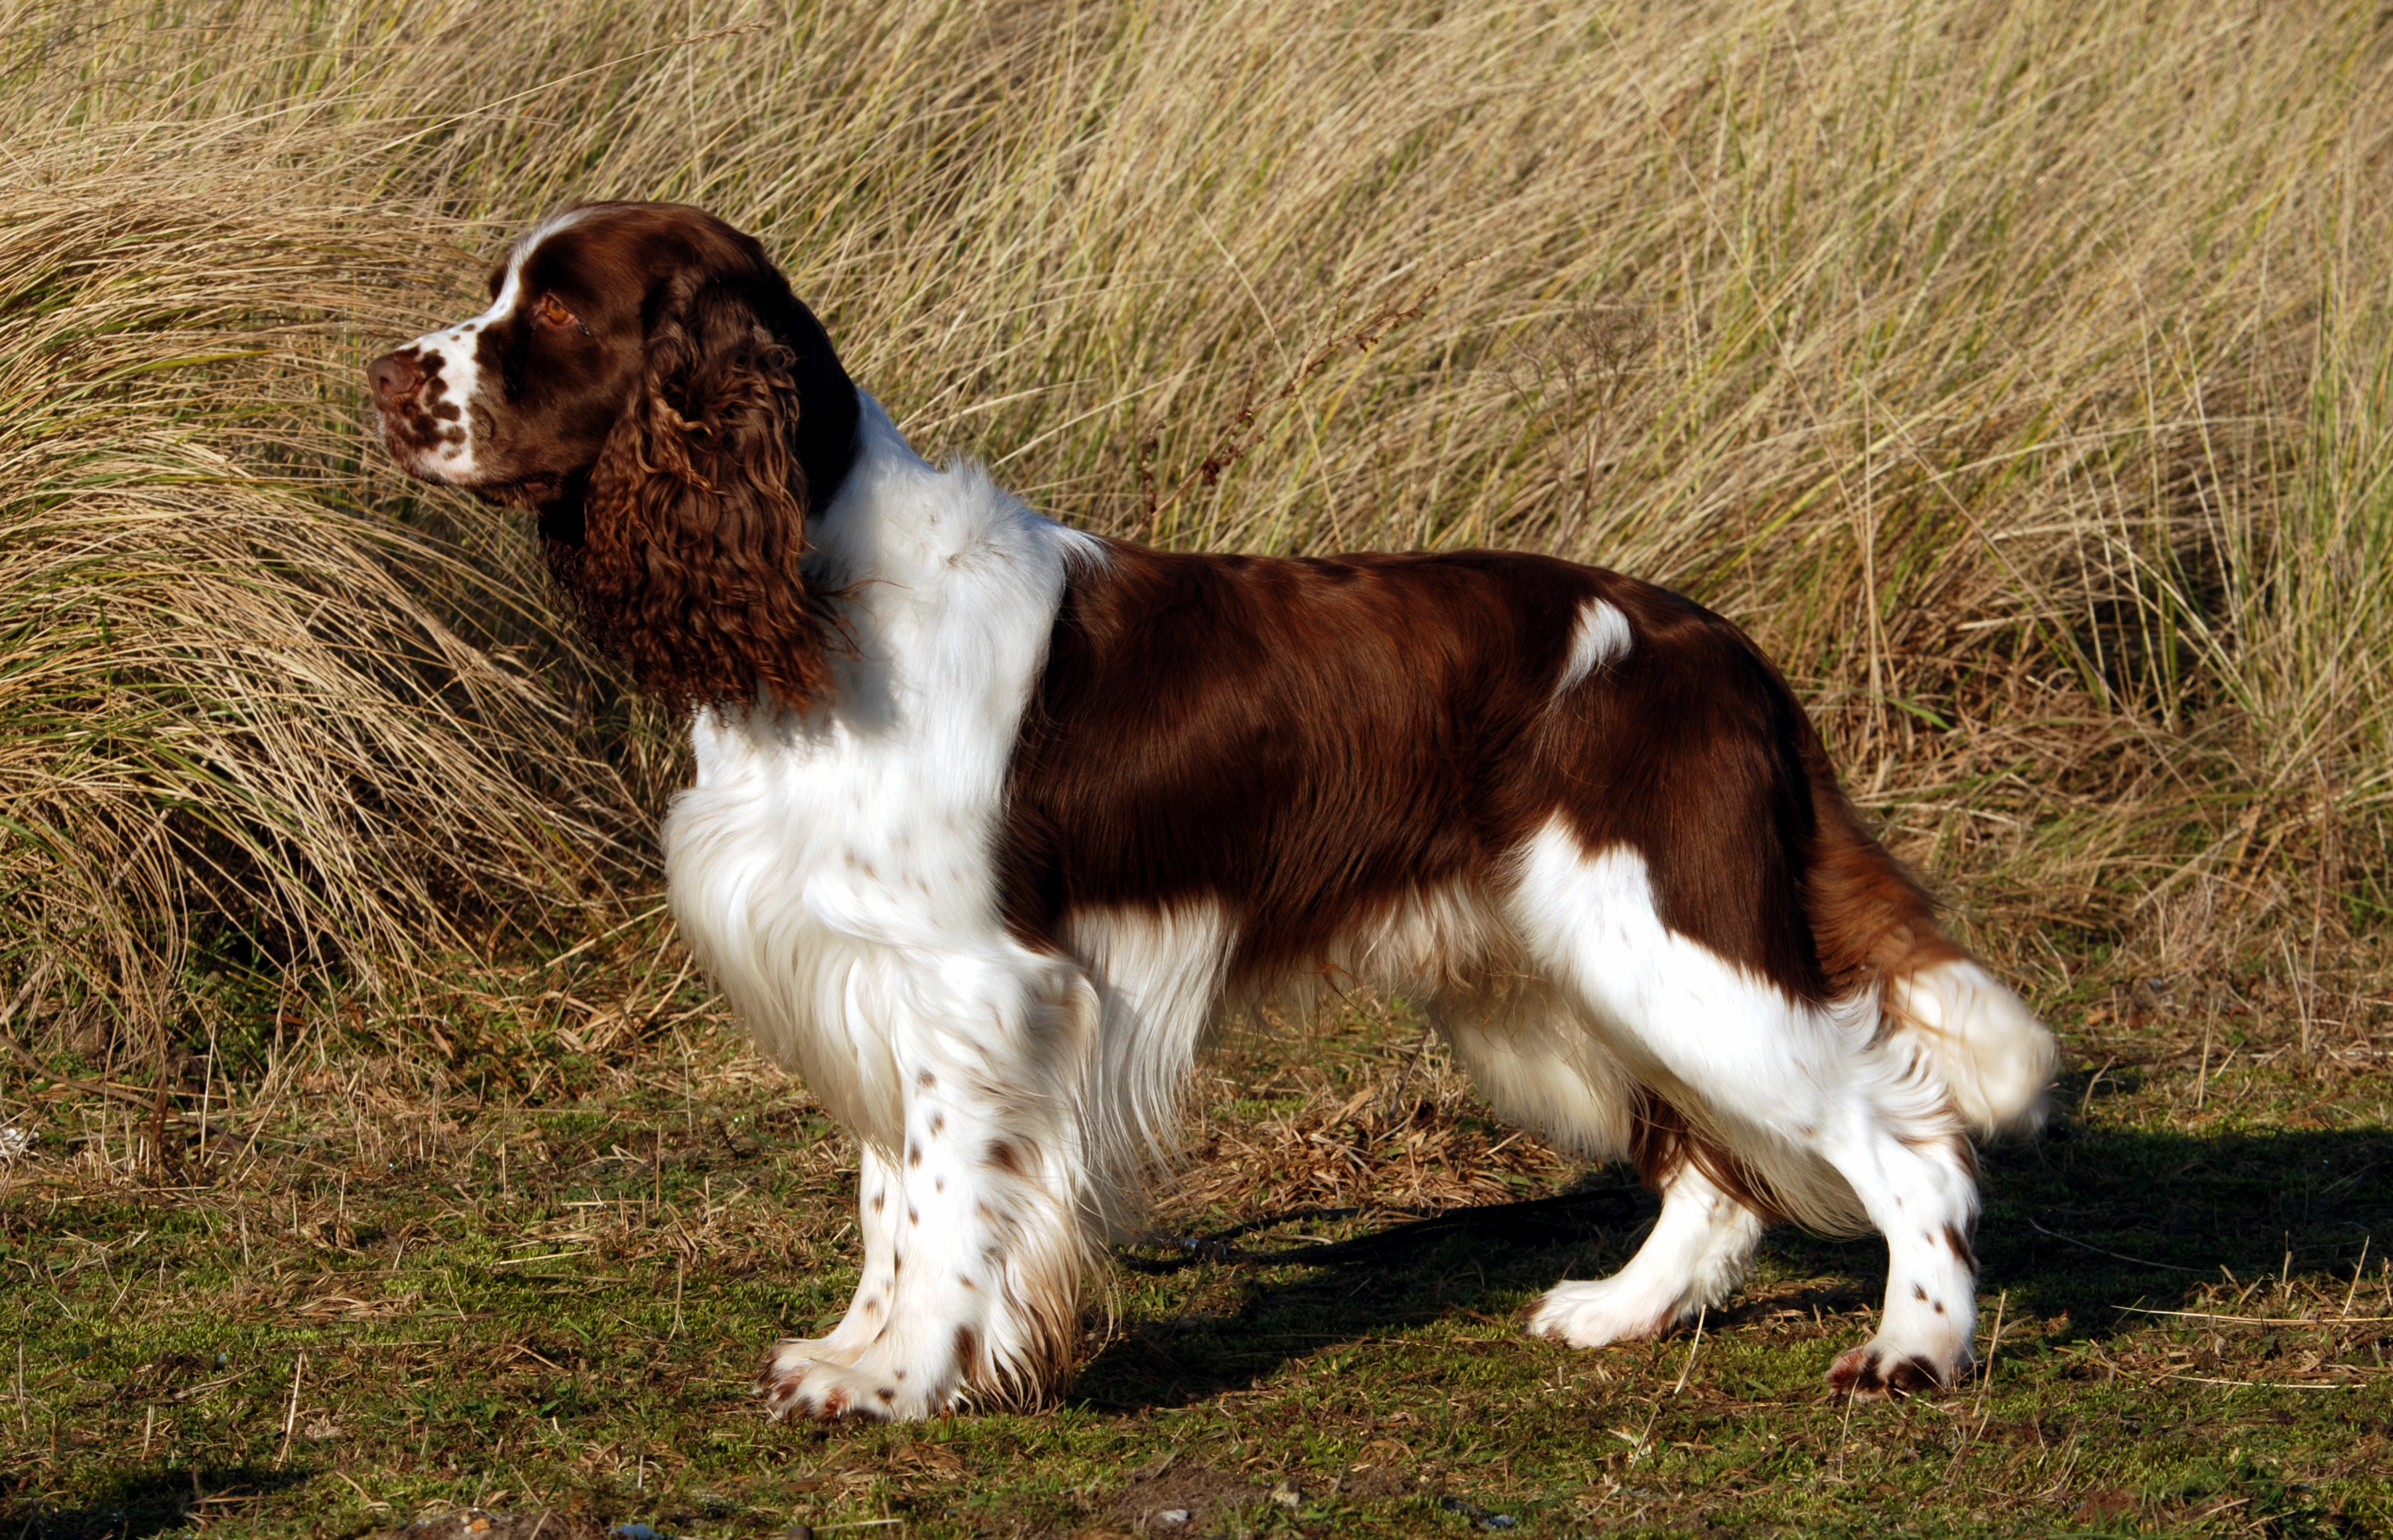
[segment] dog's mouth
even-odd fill
[[[462,481],[446,473],[415,446],[392,442],[386,433],[386,441],[399,467],[416,479],[465,491],[486,503],[533,514],[543,538],[576,546],[583,541],[583,507],[589,471],[544,472],[496,479]]]

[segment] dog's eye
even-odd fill
[[[558,328],[580,325],[579,318],[553,295],[543,295],[534,306],[534,318],[543,325]]]

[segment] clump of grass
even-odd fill
[[[1375,1002],[1353,1000],[1326,1037],[1291,1043],[1269,1023],[1244,1023],[1218,1047],[1192,1101],[1196,1116],[1187,1132],[1186,1170],[1166,1186],[1157,1220],[1165,1230],[1203,1229],[1227,1219],[1319,1209],[1420,1210],[1503,1202],[1539,1195],[1566,1185],[1580,1173],[1581,1164],[1533,1134],[1488,1118],[1467,1076],[1423,1029]]]
[[[186,1014],[194,945],[221,963],[323,969],[368,988],[464,940],[460,924],[533,901],[574,903],[603,892],[623,859],[607,815],[626,801],[619,776],[582,753],[582,728],[555,688],[499,646],[522,603],[514,585],[446,542],[360,505],[338,475],[357,449],[327,415],[326,343],[362,286],[405,284],[402,262],[370,244],[388,228],[356,215],[336,226],[258,213],[239,180],[193,194],[163,180],[115,178],[15,191],[0,219],[0,959],[16,1010],[33,1003],[65,1024],[157,1028]]]
[[[0,46],[12,189],[156,189],[244,215],[248,241],[338,269],[339,323],[199,390],[141,384],[111,421],[283,479],[316,556],[338,547],[356,506],[396,507],[401,484],[358,447],[356,366],[378,345],[470,302],[476,254],[568,197],[683,197],[760,232],[826,315],[856,370],[928,448],[973,451],[1067,519],[1181,545],[1294,551],[1487,543],[1556,550],[1684,587],[1751,627],[1814,702],[1859,792],[1987,924],[1979,939],[2056,990],[2088,951],[2146,972],[2238,964],[2380,966],[2393,768],[2393,210],[2385,172],[2393,67],[2373,7],[2320,0],[2228,16],[2185,0],[2126,10],[2059,4],[1462,8],[1346,0],[1294,20],[1253,0],[953,7],[927,0],[777,16],[738,2],[682,7],[19,7]],[[530,658],[563,656],[514,533],[436,498],[419,503],[465,533],[479,577],[399,581],[436,616],[516,607]],[[550,749],[453,790],[530,852],[555,833]],[[277,901],[353,956],[378,955],[400,930],[295,894]],[[628,778],[649,787],[671,761],[667,724],[630,717]],[[185,904],[187,859],[162,855],[143,913]],[[250,432],[240,395],[269,376],[287,428]],[[151,256],[181,263],[230,228],[154,241]],[[576,674],[557,693],[589,727],[601,698]],[[372,635],[416,636],[422,621],[396,608]],[[478,662],[406,641],[464,678]]]

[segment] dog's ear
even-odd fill
[[[854,433],[853,392],[814,319],[775,284],[699,269],[674,274],[652,298],[644,374],[589,475],[580,543],[550,543],[551,567],[576,597],[593,638],[629,665],[641,686],[677,706],[756,704],[765,691],[784,705],[803,710],[830,687],[830,656],[842,638],[826,593],[812,591],[801,570],[811,500],[806,452],[827,432]],[[806,422],[811,408],[833,422]]]

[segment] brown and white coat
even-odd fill
[[[1612,1279],[1556,1285],[1528,1312],[1531,1330],[1584,1347],[1654,1334],[1726,1298],[1770,1220],[1883,1233],[1892,1262],[1881,1330],[1831,1369],[1836,1386],[1866,1391],[1948,1385],[1972,1358],[1976,1191],[1968,1135],[2033,1123],[2054,1063],[2051,1038],[2020,1002],[1941,933],[1923,893],[1863,829],[1785,681],[1734,625],[1650,583],[1546,557],[1488,552],[1301,559],[1172,554],[1079,533],[1035,514],[971,464],[931,466],[840,368],[828,339],[753,241],[691,209],[615,203],[569,211],[525,236],[493,276],[491,309],[375,361],[383,437],[408,470],[531,510],[590,627],[652,689],[690,707],[698,775],[665,819],[670,898],[684,934],[773,1059],[795,1070],[861,1146],[862,1275],[847,1315],[825,1338],[780,1343],[761,1379],[776,1412],[917,1417],[973,1398],[1034,1400],[1062,1381],[1076,1350],[1083,1286],[1169,1150],[1185,1077],[1226,1002],[1297,995],[1347,975],[1419,1002],[1500,1113],[1594,1158],[1633,1157],[1664,1207],[1643,1248]]]

